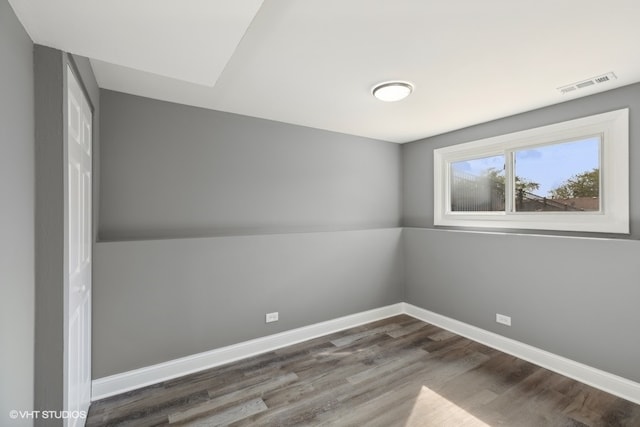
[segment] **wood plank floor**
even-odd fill
[[[640,406],[407,316],[401,315],[347,330],[240,361],[95,402],[89,412],[87,426],[153,426],[157,425],[214,426],[452,426],[640,426]]]

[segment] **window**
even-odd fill
[[[628,108],[575,120],[434,150],[434,225],[619,233],[629,233],[628,122]]]

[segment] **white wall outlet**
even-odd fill
[[[504,315],[500,314],[496,314],[496,322],[507,326],[511,326],[511,317],[509,316]]]
[[[267,313],[266,316],[266,323],[268,323],[275,322],[279,320],[279,313],[277,312],[273,312],[271,313]]]

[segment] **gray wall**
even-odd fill
[[[640,164],[640,143],[637,130],[640,125],[640,83],[607,92],[407,144],[402,147],[403,177],[404,227],[403,236],[405,256],[405,294],[407,302],[631,379],[639,382],[640,341],[636,338],[640,315],[637,306],[640,296],[638,284],[640,251],[640,202],[640,169],[633,166]],[[433,228],[433,150],[440,147],[498,135],[617,109],[630,107],[631,238],[588,239],[565,236],[545,236],[439,230]],[[513,325],[510,329],[494,323],[496,312],[512,316]]]
[[[6,0],[0,0],[0,122],[0,236],[0,340],[1,344],[0,357],[0,425],[32,425],[32,420],[10,421],[8,415],[10,409],[23,410],[33,410],[34,270],[34,124],[32,42],[15,16],[11,7]]]
[[[630,108],[630,219],[631,238],[640,239],[640,184],[640,168],[633,167],[640,164],[640,89],[640,83],[529,112],[490,122],[402,145],[403,201],[403,216],[402,225],[406,227],[433,227],[433,150],[442,147],[505,134],[623,108]]]
[[[35,328],[35,409],[40,410],[61,410],[63,403],[63,295],[65,284],[64,268],[65,264],[64,223],[65,219],[64,186],[65,178],[63,114],[63,79],[62,52],[36,45],[34,52],[35,94],[36,181],[36,305]]]
[[[122,242],[102,242],[97,244],[93,310],[93,377],[99,378],[279,332],[395,303],[402,301],[401,228],[388,229],[263,235]],[[279,311],[280,321],[265,325],[265,312]]]
[[[640,241],[525,235],[408,228],[403,230],[403,239],[405,259],[406,302],[609,372],[640,382],[640,341],[638,337],[640,289]],[[512,316],[512,327],[506,327],[495,322],[496,313]]]
[[[165,102],[109,91],[101,91],[102,135],[100,229],[95,261],[93,378],[97,378],[401,301],[403,288],[400,236],[400,221],[400,147],[396,144]],[[281,321],[265,325],[264,313],[279,310]]]
[[[67,209],[66,128],[66,83],[67,63],[75,68],[94,110],[94,116],[99,117],[99,91],[88,60],[81,57],[74,57],[56,49],[35,45],[33,57],[33,66],[35,81],[35,155],[36,168],[35,177],[36,212],[35,217],[36,232],[35,237],[36,256],[35,261],[35,358],[34,363],[35,381],[34,400],[36,410],[61,410],[63,406],[64,296],[68,281],[66,228]],[[99,153],[99,120],[95,120],[93,132],[94,153]],[[35,425],[62,425],[62,420],[38,418]]]
[[[400,146],[390,143],[227,113],[186,106],[102,90],[102,187],[99,236],[101,240],[116,240],[353,229],[398,227],[400,215]]]

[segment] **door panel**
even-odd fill
[[[88,411],[90,402],[91,374],[91,317],[92,219],[92,113],[84,94],[71,69],[67,68],[68,104],[68,139],[67,144],[68,160],[68,256],[69,282],[66,294],[66,317],[65,394],[65,409],[73,415],[77,411]],[[84,426],[84,418],[72,416],[64,421],[67,426]]]

